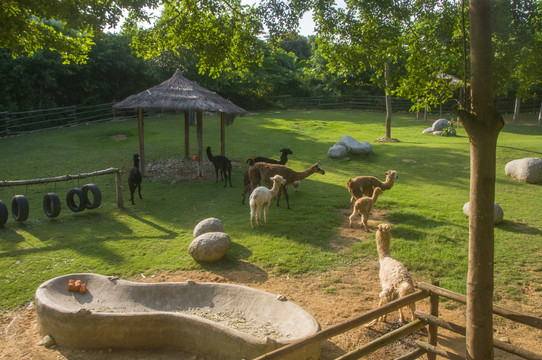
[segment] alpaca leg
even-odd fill
[[[265,223],[267,223],[267,219],[268,209],[270,205],[271,199],[268,199],[270,200],[266,202],[263,206],[264,215],[264,219]]]
[[[287,192],[287,188],[285,186],[284,189],[284,193],[287,203],[287,208],[290,209],[291,209],[289,203],[289,197]]]
[[[257,205],[257,210],[256,217],[258,225],[261,225],[260,216],[261,218],[261,213],[262,209],[260,204]]]
[[[277,196],[277,206],[278,208],[279,204],[280,197],[282,193],[283,186],[280,186],[279,189]]]
[[[217,184],[218,180],[218,168],[219,167],[215,166],[215,171],[216,181],[215,181]]]
[[[349,217],[349,223],[350,227],[352,227],[352,223],[354,218],[357,214],[357,212],[355,208],[352,213]]]
[[[229,181],[230,185],[230,187],[232,187],[231,180],[231,171],[232,173],[231,163],[227,170],[228,174]]]
[[[368,233],[369,231],[367,225],[367,218],[363,213],[361,216],[361,224],[365,229]]]
[[[414,303],[413,303],[409,305],[411,312],[411,321],[414,321],[415,319],[416,304]]]
[[[141,185],[142,184],[138,185],[138,190],[139,198],[142,199],[141,192]]]
[[[255,218],[255,208],[251,203],[250,208],[251,206],[250,211],[250,219],[252,228],[254,228]]]

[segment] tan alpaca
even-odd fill
[[[375,177],[371,176],[359,176],[353,179],[349,179],[346,184],[346,187],[351,195],[350,206],[352,207],[353,203],[358,199],[364,196],[372,197],[373,187],[380,187],[383,191],[391,189],[393,186],[395,181],[398,177],[397,172],[393,170],[388,170],[386,174],[386,181],[382,182]]]
[[[285,195],[288,207],[290,209],[288,193],[287,192],[287,186],[303,179],[315,173],[325,174],[325,171],[319,167],[319,162],[314,164],[304,171],[295,171],[284,165],[276,164],[272,164],[260,162],[257,162],[248,169],[251,186],[252,190],[257,186],[261,179],[267,186],[271,186],[271,177],[277,174],[282,176],[286,181],[286,183],[280,187],[277,199],[277,207],[279,204],[281,193]]]
[[[390,247],[391,233],[389,224],[379,224],[376,234],[376,243],[379,256],[380,268],[379,274],[382,290],[379,295],[379,308],[385,304],[414,292],[415,290],[413,281],[410,274],[405,266],[398,261],[392,258],[390,254]],[[374,320],[365,326],[371,326],[377,322],[386,321],[386,314],[378,319]],[[409,305],[412,312],[411,320],[413,321],[415,317],[416,305],[413,303]],[[399,309],[400,323],[405,321],[401,308]]]
[[[376,203],[378,197],[383,191],[378,187],[373,189],[372,197],[362,197],[356,200],[354,206],[353,211],[349,218],[349,221],[351,228],[353,219],[356,215],[361,215],[361,223],[364,227],[367,232],[371,232],[370,231],[367,224],[370,216],[371,211]]]

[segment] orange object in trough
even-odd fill
[[[86,285],[85,283],[81,283],[80,287],[79,292],[83,294],[86,293]]]
[[[75,281],[72,279],[71,278],[68,282],[68,290],[71,291],[75,291]]]

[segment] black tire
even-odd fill
[[[15,220],[21,222],[23,222],[27,220],[29,215],[29,206],[28,199],[23,195],[15,195],[12,200],[12,214]]]
[[[3,227],[7,221],[8,217],[8,209],[4,202],[0,200],[0,227]]]
[[[57,217],[60,213],[61,209],[61,203],[59,197],[54,193],[48,193],[48,194],[44,196],[43,203],[43,208],[46,215],[51,218]]]
[[[82,189],[80,188],[73,188],[68,191],[68,192],[66,196],[66,200],[68,208],[72,211],[75,212],[79,212],[83,211],[86,207],[86,202],[84,193]],[[75,200],[75,196],[77,196],[79,200],[79,204],[77,204]]]
[[[99,207],[101,205],[102,197],[101,191],[99,189],[95,184],[87,184],[82,187],[82,188],[84,195],[87,209],[95,209]],[[90,202],[88,195],[89,189],[92,194],[93,200],[93,202]]]

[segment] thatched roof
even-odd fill
[[[237,115],[241,116],[250,114],[248,112],[222,97],[216,93],[206,89],[189,80],[182,76],[178,68],[174,75],[166,81],[158,85],[143,91],[138,94],[132,95],[112,107],[115,109],[158,109],[164,110],[187,111],[222,113],[235,116]]]

